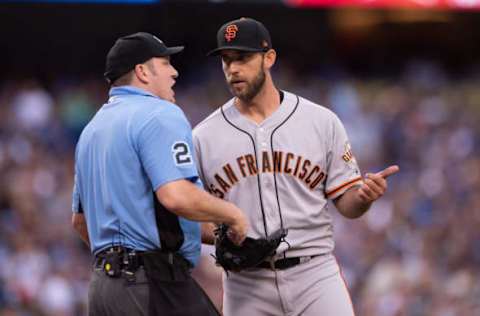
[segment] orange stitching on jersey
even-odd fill
[[[352,185],[356,182],[362,180],[362,178],[360,177],[358,177],[343,184],[329,192],[326,193],[327,197],[331,196],[332,195],[342,189],[350,185]]]

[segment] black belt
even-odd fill
[[[284,270],[302,263],[309,261],[318,255],[314,255],[312,256],[292,257],[279,259],[274,261],[265,261],[261,263],[256,267],[260,268],[263,268],[275,270]]]
[[[100,269],[104,271],[110,276],[119,276],[122,271],[128,271],[132,273],[136,271],[142,266],[144,265],[143,259],[142,257],[143,251],[136,251],[132,249],[121,246],[114,246],[103,250],[96,254],[94,264],[94,269]]]
[[[99,268],[103,270],[109,262],[108,257],[108,253],[117,253],[116,262],[111,262],[111,264],[118,265],[121,270],[126,269],[130,271],[136,271],[139,267],[144,266],[144,261],[143,256],[145,255],[154,253],[154,251],[138,251],[120,246],[115,246],[103,250],[95,255],[94,267]],[[154,254],[163,257],[171,265],[178,265],[183,266],[189,270],[192,266],[189,261],[184,258],[180,255],[169,252],[163,252],[159,251]]]

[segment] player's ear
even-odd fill
[[[276,58],[276,51],[273,49],[269,49],[264,55],[264,64],[267,69],[269,69],[275,64]]]
[[[149,80],[148,73],[148,69],[147,65],[143,64],[137,64],[134,69],[135,76],[136,76],[139,81],[145,84],[148,84]]]

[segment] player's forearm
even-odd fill
[[[200,189],[190,182],[186,180],[179,180],[164,185],[157,190],[157,197],[162,204],[169,210],[175,214],[194,221],[219,223],[234,224],[238,219],[240,210],[232,204],[215,197]]]
[[[372,203],[373,202],[366,202],[359,196],[358,191],[358,187],[353,187],[347,191],[340,197],[334,201],[336,207],[340,214],[341,214],[345,217],[352,219],[357,218],[361,216],[368,211]]]
[[[213,245],[215,240],[215,236],[214,232],[215,228],[215,224],[207,222],[203,223],[202,222],[201,231],[201,235],[202,243],[206,244],[210,244]]]
[[[85,242],[88,247],[90,247],[89,237],[88,234],[88,230],[84,215],[82,214],[74,213],[72,216],[72,225],[79,235],[81,239]]]

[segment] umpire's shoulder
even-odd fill
[[[184,117],[185,115],[182,109],[177,105],[166,100],[160,99],[154,99],[149,102],[143,108],[143,114],[147,116],[160,115],[164,117],[177,116]]]
[[[156,111],[164,112],[165,113],[170,113],[174,114],[183,113],[183,110],[177,105],[173,103],[163,99],[154,99],[149,102],[150,108],[149,110]]]

